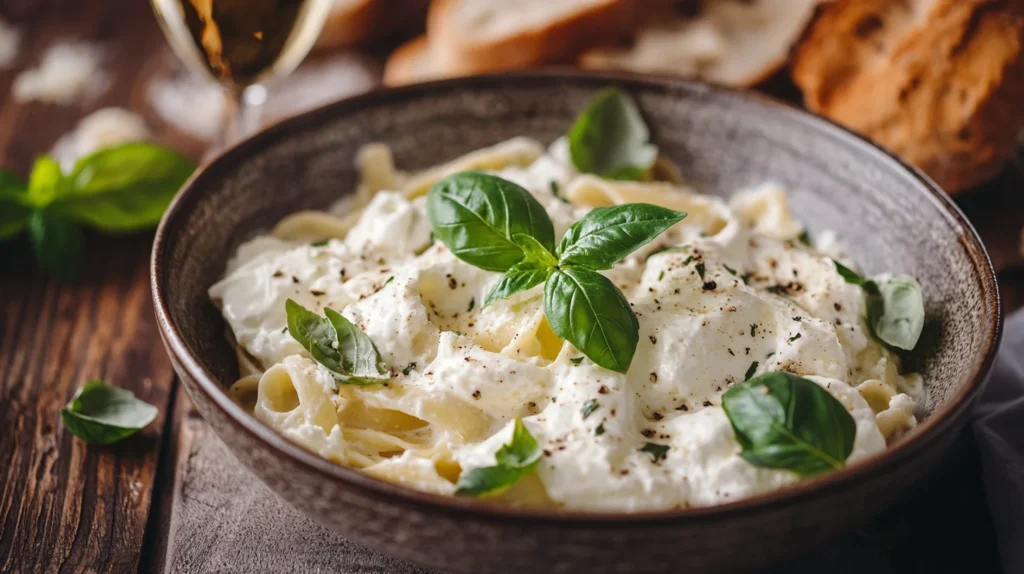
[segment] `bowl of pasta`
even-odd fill
[[[161,334],[180,379],[202,414],[241,462],[293,506],[354,541],[426,565],[450,571],[720,571],[769,564],[862,523],[892,502],[938,465],[956,440],[998,345],[1001,312],[993,270],[975,231],[947,196],[914,169],[838,126],[763,97],[685,81],[602,74],[536,72],[459,79],[384,90],[335,103],[278,124],[224,152],[192,177],[165,214],[153,247],[152,286]]]

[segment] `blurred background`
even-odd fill
[[[1006,313],[1024,305],[1024,166],[1021,137],[1024,120],[1024,0],[151,0],[0,0],[0,164],[23,188],[38,155],[51,154],[66,172],[84,155],[126,142],[147,141],[168,147],[198,161],[246,133],[312,107],[377,87],[504,70],[557,66],[679,76],[764,92],[830,118],[882,144],[925,171],[949,192],[981,234],[996,268]],[[232,470],[174,378],[155,328],[147,276],[151,231],[109,235],[86,229],[80,276],[72,285],[53,281],[34,260],[32,230],[23,222],[4,238],[5,203],[0,204],[0,330],[0,439],[0,461],[10,462],[0,490],[0,571],[55,571],[70,564],[89,564],[96,572],[151,570],[167,550],[170,508],[198,508],[196,523],[215,525],[202,496],[226,488],[250,495],[243,470]],[[971,571],[999,571],[975,455],[969,454],[914,500],[885,514],[870,532],[859,531],[840,549],[823,550],[827,563],[875,572],[951,571],[947,548]],[[133,392],[162,411],[155,425],[121,450],[89,449],[58,429],[58,409],[85,379],[97,376]],[[192,483],[182,478],[197,459],[216,464]],[[187,545],[186,561],[210,556]],[[216,536],[200,541],[208,551]],[[182,490],[179,483],[204,486]]]

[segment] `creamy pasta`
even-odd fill
[[[221,310],[239,353],[242,376],[230,392],[260,420],[293,441],[330,460],[398,484],[440,494],[453,494],[460,472],[491,465],[519,418],[545,452],[534,472],[498,496],[510,503],[599,510],[631,511],[712,505],[770,491],[798,481],[794,473],[751,465],[743,458],[721,403],[723,393],[751,372],[790,371],[823,387],[849,411],[857,427],[850,463],[881,451],[916,424],[915,409],[923,394],[920,376],[900,373],[898,358],[873,338],[865,323],[865,302],[860,288],[842,280],[829,256],[798,240],[805,228],[791,215],[785,191],[772,183],[737,192],[729,201],[698,194],[678,181],[614,181],[575,172],[564,138],[547,149],[535,141],[519,137],[415,175],[398,172],[386,146],[368,145],[356,160],[364,176],[358,190],[330,212],[302,212],[284,218],[269,235],[245,243],[209,295]],[[463,262],[432,236],[423,196],[440,178],[467,169],[485,170],[525,187],[548,212],[558,237],[593,208],[641,201],[688,213],[686,219],[603,274],[624,292],[640,323],[640,343],[625,375],[599,367],[554,334],[542,310],[540,285],[484,307],[482,303],[499,276]],[[288,298],[317,313],[330,307],[370,336],[391,374],[387,385],[341,385],[289,334],[284,308]],[[640,449],[652,436],[668,448],[662,461]]]

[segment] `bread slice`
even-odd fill
[[[553,62],[569,62],[581,51],[627,32],[632,26],[639,1],[629,0],[433,0],[428,15],[428,32],[438,64],[448,74],[465,74],[526,67]]]
[[[386,61],[384,70],[383,79],[384,84],[394,86],[420,82],[445,77],[432,53],[432,47],[426,36],[418,36],[395,49]]]
[[[333,5],[317,43],[318,48],[332,48],[370,44],[391,40],[397,42],[423,30],[429,0],[333,0]]]
[[[796,51],[792,73],[795,83],[802,89],[806,106],[864,134],[896,152],[925,171],[947,191],[956,192],[973,186],[995,175],[1017,148],[1017,136],[1024,127],[1024,5],[1020,0],[902,0],[838,0],[821,12]]]
[[[716,83],[735,86],[752,86],[764,81],[785,65],[792,47],[797,42],[813,15],[819,0],[715,0],[703,2],[697,10],[682,10],[667,14],[658,10],[637,32],[628,45],[596,48],[583,53],[579,61],[581,67],[595,69],[614,69],[695,77]]]

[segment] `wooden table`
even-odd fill
[[[225,460],[223,445],[212,439],[178,384],[158,337],[149,292],[148,263],[151,233],[121,237],[87,236],[85,273],[77,283],[68,286],[51,281],[34,268],[25,239],[0,245],[0,572],[210,570],[215,563],[198,559],[210,556],[217,532],[184,558],[175,559],[169,547],[171,518],[176,510],[205,503],[187,498],[189,477],[202,465],[219,464]],[[120,105],[137,111],[149,121],[159,139],[197,157],[203,146],[160,123],[147,106],[143,88],[148,72],[167,52],[147,2],[82,2],[78,0],[5,0],[0,6],[0,16],[23,29],[22,51],[14,70],[0,70],[0,164],[26,176],[35,155],[45,152],[84,115],[101,106]],[[968,448],[943,476],[924,484],[916,495],[889,511],[870,528],[796,561],[814,569],[830,563],[837,572],[856,563],[879,572],[933,570],[961,563],[975,571],[995,571],[997,558],[973,452]],[[62,107],[15,103],[8,92],[17,69],[35,65],[42,51],[54,40],[76,37],[107,43],[116,80],[109,92],[87,106]],[[1024,305],[1024,270],[1019,245],[1024,216],[1024,175],[1010,168],[998,180],[957,200],[984,237],[997,267],[1006,311]],[[161,410],[158,419],[137,436],[111,447],[89,446],[63,430],[58,412],[82,383],[94,377],[129,389]],[[328,553],[346,544],[325,531],[304,543]],[[388,559],[377,556],[365,564],[367,571],[388,567]],[[225,485],[222,496],[234,492]],[[216,472],[237,473],[230,467]]]

